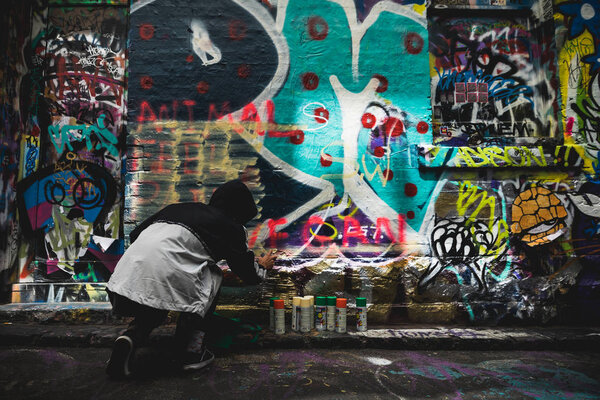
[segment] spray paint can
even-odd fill
[[[312,309],[311,305],[311,301],[308,297],[303,297],[301,301],[301,307],[300,314],[301,312],[300,323],[300,331],[304,333],[309,332],[311,329]]]
[[[271,297],[269,300],[269,329],[273,331],[275,327],[274,324],[274,300],[278,300],[280,298],[276,297]]]
[[[311,310],[310,327],[311,330],[315,328],[315,300],[314,296],[310,295],[304,296],[309,299],[311,304],[310,306]]]
[[[344,333],[346,332],[347,304],[347,299],[343,298],[336,298],[336,314],[335,331],[338,333]]]
[[[327,321],[326,325],[328,331],[334,331],[335,329],[336,311],[336,297],[334,296],[328,296],[327,299],[327,317],[326,321]]]
[[[315,317],[315,326],[317,331],[325,331],[327,326],[327,300],[325,296],[316,296]]]
[[[367,330],[367,309],[366,298],[362,297],[356,297],[356,331],[363,332]]]
[[[294,298],[293,296],[291,326],[292,331],[298,331],[300,327],[300,319],[301,303],[302,297],[296,296]]]
[[[274,300],[274,318],[275,334],[281,335],[285,333],[285,305],[283,299]]]

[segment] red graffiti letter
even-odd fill
[[[150,105],[147,101],[142,101],[142,102],[140,106],[140,113],[137,120],[140,123],[147,121],[151,121],[152,122],[156,120],[157,118],[155,113]],[[148,118],[146,118],[145,114],[148,114]]]
[[[398,239],[399,243],[404,243],[405,241],[405,219],[403,214],[399,214],[398,219],[399,217],[399,237]]]
[[[193,122],[194,119],[193,114],[193,106],[197,105],[196,104],[196,102],[192,100],[185,100],[181,103],[188,108],[188,114],[189,122]]]
[[[277,239],[286,239],[288,236],[288,234],[284,232],[276,232],[275,227],[278,225],[283,225],[287,223],[287,220],[284,218],[275,220],[269,219],[268,222],[270,245],[273,248],[277,248]]]
[[[382,231],[385,231],[386,236],[388,236],[394,243],[396,240],[391,228],[389,218],[381,217],[376,219],[376,230],[374,235],[375,237],[375,243],[380,243]]]
[[[320,216],[316,216],[312,215],[305,224],[303,230],[303,239],[306,245],[308,244],[312,237],[320,242],[320,246],[321,245],[331,240],[328,236],[323,235],[311,234],[311,225],[322,225],[326,223]]]

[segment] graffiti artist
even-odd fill
[[[248,248],[245,224],[258,214],[252,193],[239,179],[222,184],[213,194],[208,205],[201,203],[189,203],[171,204],[144,221],[130,233],[131,245],[120,260],[107,285],[107,290],[115,315],[135,317],[125,332],[117,338],[106,370],[108,375],[115,378],[127,377],[132,374],[133,356],[136,348],[144,343],[153,329],[163,323],[170,311],[180,312],[175,333],[175,349],[177,358],[183,370],[195,370],[206,367],[215,357],[206,347],[204,338],[209,324],[208,319],[215,307],[223,275],[217,261],[226,260],[231,271],[247,284],[259,284],[266,276],[267,270],[272,269],[278,253],[274,251],[257,258]]]

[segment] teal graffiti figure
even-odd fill
[[[48,126],[48,132],[53,144],[61,155],[66,145],[69,151],[73,151],[72,141],[77,141],[81,142],[85,140],[86,144],[88,150],[93,150],[94,146],[92,142],[92,134],[95,134],[98,141],[94,149],[98,150],[104,147],[115,157],[119,157],[119,153],[115,145],[119,141],[107,128],[105,123],[106,115],[102,114],[98,117],[96,125],[87,125],[83,124],[77,125],[65,125],[61,126],[55,125]]]

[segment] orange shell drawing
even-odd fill
[[[541,187],[534,187],[520,193],[514,201],[512,207],[512,220],[511,231],[515,234],[521,235],[521,240],[531,247],[548,243],[552,241],[559,236],[561,231],[566,227],[565,220],[568,213],[558,197],[548,189]]]

